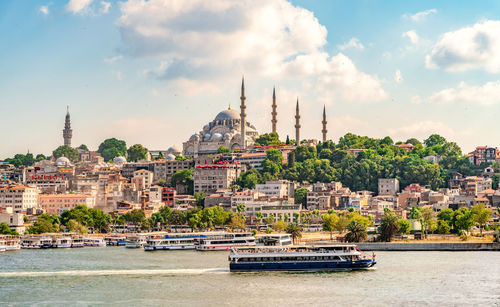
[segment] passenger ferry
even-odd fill
[[[21,239],[21,248],[26,249],[40,249],[42,244],[41,243],[41,238],[37,236],[26,236]]]
[[[7,241],[1,238],[0,239],[0,252],[5,252],[7,249],[6,242]]]
[[[84,244],[85,246],[94,247],[106,247],[106,243],[102,238],[96,237],[85,237],[84,240]]]
[[[124,246],[126,243],[125,237],[115,235],[111,235],[109,236],[105,236],[104,239],[107,245],[110,246]]]
[[[40,237],[40,247],[38,248],[46,249],[55,247],[54,244],[52,237],[43,236],[45,237]]]
[[[84,238],[79,236],[72,237],[71,248],[81,248],[85,246],[84,242]]]
[[[196,245],[196,249],[201,251],[214,250],[228,250],[233,247],[242,247],[255,246],[256,244],[255,239],[251,233],[224,233],[226,234],[215,235],[200,239],[198,244]]]
[[[53,241],[53,248],[71,248],[72,246],[72,238],[68,236],[65,236],[61,237],[55,237]]]
[[[5,241],[6,251],[16,251],[21,249],[20,243],[20,239],[17,237],[5,237],[4,239]]]
[[[267,271],[329,271],[366,269],[372,267],[376,264],[375,255],[369,255],[357,249],[356,245],[325,245],[321,246],[304,246],[280,247],[232,248],[228,259],[230,263],[230,272]]]
[[[146,238],[143,236],[137,235],[135,236],[127,236],[125,246],[127,248],[139,248],[143,247],[146,243]]]
[[[162,238],[154,237],[149,238],[144,245],[144,251],[165,250],[186,250],[191,249],[191,250],[195,249],[197,243],[203,236],[172,236],[166,235]]]

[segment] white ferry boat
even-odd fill
[[[6,251],[16,251],[21,249],[20,243],[20,239],[17,237],[8,237],[4,238],[5,241]]]
[[[84,238],[79,236],[72,237],[71,248],[81,248],[85,246],[84,242]]]
[[[241,248],[232,248],[228,259],[230,263],[230,272],[269,271],[325,271],[348,270],[366,269],[372,267],[376,264],[375,255],[369,255],[357,249],[356,245],[322,245],[318,246],[269,247]]]
[[[40,249],[41,247],[41,237],[37,236],[23,236],[21,240],[21,248],[26,249]]]
[[[56,248],[71,248],[72,246],[72,238],[67,236],[62,236],[64,237],[58,237],[54,238],[53,243],[53,247]]]
[[[136,236],[127,236],[126,239],[125,247],[128,248],[139,248],[143,247],[146,243],[146,239],[144,236],[138,235],[134,235]]]
[[[144,247],[145,251],[164,250],[187,250],[189,249],[194,250],[197,243],[203,236],[172,236],[166,235],[162,238],[154,237],[148,238]]]
[[[85,237],[84,240],[84,244],[85,246],[94,247],[106,247],[106,243],[102,238],[96,237]]]
[[[228,250],[233,247],[242,247],[255,246],[256,244],[255,239],[251,233],[227,233],[225,234],[216,235],[205,238],[201,238],[196,246],[196,249],[201,251],[214,250]]]

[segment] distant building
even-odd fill
[[[399,180],[396,178],[379,178],[378,181],[378,194],[381,195],[396,195],[399,191]]]
[[[95,196],[88,195],[82,194],[75,194],[41,194],[38,196],[39,202],[39,207],[47,213],[60,215],[64,211],[70,210],[81,204],[85,205],[89,208],[94,208],[95,204]]]
[[[162,190],[161,200],[163,204],[171,208],[173,208],[175,204],[176,191],[175,188],[169,187],[163,187]]]
[[[485,146],[478,146],[475,150],[468,155],[469,159],[470,162],[478,166],[483,163],[490,164],[494,162],[498,159],[500,155],[500,151],[495,147],[496,148]]]
[[[195,166],[194,175],[194,192],[203,193],[213,193],[219,190],[229,189],[232,184],[236,181],[240,174],[246,170],[246,166],[239,164],[222,163],[220,164],[199,164]]]
[[[12,213],[20,213],[25,212],[29,209],[36,209],[38,206],[38,188],[32,187],[16,184],[11,184],[13,185],[0,186],[0,207],[12,208]]]

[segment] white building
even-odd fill
[[[279,180],[277,181],[268,181],[264,184],[257,184],[255,188],[255,192],[261,193],[268,197],[274,198],[293,197],[294,190],[289,181],[285,180]]]
[[[240,174],[246,170],[246,166],[239,164],[208,164],[202,165],[200,164],[195,167],[193,179],[194,181],[194,192],[214,193],[218,190],[228,189],[236,180]]]

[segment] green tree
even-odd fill
[[[442,220],[447,222],[450,223],[452,222],[454,217],[454,213],[452,209],[446,208],[447,209],[443,209],[438,213],[437,218],[438,216],[438,220]]]
[[[200,193],[196,192],[194,193],[194,197],[196,201],[196,205],[201,207],[205,206],[204,205],[206,194],[203,192]]]
[[[178,210],[173,210],[167,219],[167,223],[170,225],[182,225],[186,224],[187,220],[186,219],[186,215],[182,212]]]
[[[231,229],[239,229],[243,230],[246,229],[246,222],[244,217],[240,215],[233,215],[228,225]]]
[[[63,146],[60,146],[52,152],[53,157],[57,159],[58,158],[63,156],[67,158],[72,162],[77,162],[79,159],[79,154],[77,150],[66,145],[61,145]]]
[[[60,221],[59,216],[55,215],[51,215],[46,213],[42,213],[44,214],[39,215],[36,220],[34,224],[28,228],[27,232],[30,234],[55,233],[59,232],[60,226]]]
[[[100,144],[97,151],[99,152],[105,161],[109,161],[118,156],[122,156],[125,157],[126,155],[127,149],[126,142],[122,140],[119,140],[115,138],[109,138],[111,139],[107,139]]]
[[[347,228],[348,229],[348,233],[346,235],[346,240],[349,242],[359,242],[363,241],[367,239],[367,234],[366,229],[364,225],[358,222],[353,220],[349,224]]]
[[[461,208],[455,212],[455,218],[454,216],[456,230],[458,231],[463,231],[468,232],[474,224],[474,217],[472,213],[468,208],[463,207]]]
[[[265,218],[264,219],[264,224],[269,225],[270,225],[274,224],[275,218],[274,214],[270,213],[272,214],[270,214]]]
[[[127,157],[128,161],[135,162],[141,160],[145,160],[147,156],[148,152],[148,149],[144,147],[140,144],[137,144],[130,146],[128,150],[127,151]]]
[[[479,225],[480,230],[480,234],[482,237],[482,231],[487,222],[491,217],[491,211],[487,209],[484,208],[484,204],[477,204],[472,207],[471,211],[473,215],[473,219],[475,223]]]
[[[330,213],[332,214],[323,214],[321,217],[323,221],[323,229],[324,231],[328,231],[330,234],[330,240],[333,240],[333,233],[336,229],[336,227],[339,217],[334,213]]]
[[[78,233],[85,234],[88,232],[88,228],[83,225],[79,222],[75,220],[71,219],[72,220],[69,220],[66,226],[70,232],[74,232]]]
[[[430,136],[425,140],[424,141],[425,146],[427,147],[431,147],[437,145],[443,145],[447,142],[445,138],[437,134],[433,134]]]
[[[243,188],[254,189],[257,183],[258,184],[261,180],[261,175],[259,171],[255,169],[251,169],[247,171],[242,173],[241,173],[236,182],[237,185]]]
[[[279,137],[277,133],[268,133],[260,135],[256,140],[255,143],[256,146],[261,146],[278,145],[283,144],[279,139]]]
[[[449,222],[445,220],[440,219],[439,221],[438,219],[438,224],[437,228],[439,233],[442,234],[447,234],[449,233],[451,228]]]
[[[399,220],[397,214],[389,210],[385,214],[381,221],[380,228],[381,233],[380,234],[380,239],[383,241],[390,242],[395,234],[399,231],[399,227],[400,227],[398,220]]]
[[[411,229],[411,224],[408,220],[400,219],[398,220],[399,226],[399,233],[404,234],[409,234]]]
[[[192,169],[183,169],[185,170],[181,170],[177,171],[174,175],[173,174],[171,180],[171,184],[173,187],[177,187],[177,185],[187,186],[188,194],[192,195],[194,190],[193,171]]]
[[[219,154],[223,154],[232,152],[231,151],[231,149],[226,147],[223,145],[222,145],[218,148],[217,153]]]
[[[263,213],[261,211],[257,211],[255,214],[256,218],[255,218],[258,226],[259,225],[260,225],[263,218]]]
[[[278,221],[274,223],[273,228],[275,230],[280,232],[285,230],[287,227],[287,223],[282,220],[278,220]]]
[[[9,235],[18,236],[19,234],[15,231],[10,229],[9,224],[3,222],[1,223],[0,224],[0,235]]]
[[[300,189],[296,189],[294,193],[294,200],[296,204],[302,204],[302,208],[306,208],[307,200],[307,194],[308,190],[304,188],[298,188]]]
[[[85,151],[89,151],[89,148],[86,146],[88,145],[82,144],[76,148],[78,149],[85,150]]]
[[[299,224],[295,223],[291,223],[287,225],[286,232],[291,235],[293,243],[296,244],[298,243],[298,239],[299,241],[301,237],[302,239],[302,228]]]
[[[437,228],[437,224],[435,220],[434,219],[434,214],[435,216],[433,209],[429,208],[421,208],[421,214],[422,216],[420,220],[422,227],[422,233],[425,239],[426,238],[427,238],[428,233],[431,232]]]
[[[342,214],[340,215],[339,215],[338,219],[335,225],[336,230],[340,232],[341,233],[343,233],[349,224],[349,218]]]

